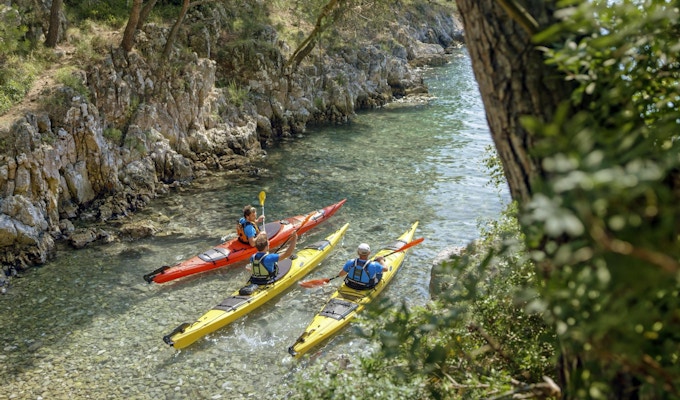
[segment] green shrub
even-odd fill
[[[332,361],[324,365],[315,365],[308,368],[295,378],[293,391],[280,395],[290,399],[301,400],[334,399],[338,400],[367,399],[419,400],[426,398],[425,382],[421,379],[411,381],[408,385],[404,385],[404,381],[392,373],[393,367],[388,361],[382,358],[362,358],[356,364],[348,360]]]
[[[0,90],[0,115],[4,115],[12,106],[13,104],[12,100],[4,93]]]
[[[232,81],[227,85],[227,91],[228,97],[231,103],[240,108],[245,103],[248,98],[249,90],[239,85],[236,82]]]
[[[106,128],[103,133],[103,136],[113,142],[120,145],[122,138],[123,135],[121,130],[117,128]]]
[[[482,230],[482,240],[469,246],[461,256],[457,256],[443,265],[442,271],[451,276],[450,285],[438,294],[435,301],[422,310],[412,310],[402,307],[371,332],[369,337],[380,338],[383,346],[379,357],[393,357],[396,364],[402,365],[400,373],[407,378],[425,376],[430,394],[433,398],[484,398],[497,391],[511,390],[513,381],[532,383],[541,382],[544,375],[550,376],[554,364],[554,331],[544,323],[541,309],[536,307],[536,281],[534,265],[525,258],[513,205],[506,211],[502,220],[489,222]],[[395,308],[386,304],[387,309]]]
[[[13,8],[0,4],[0,38],[3,38],[0,41],[0,67],[4,68],[3,64],[10,55],[28,50],[31,44],[25,39],[25,35],[28,30],[26,26],[22,24],[22,20],[19,11]]]
[[[112,27],[117,28],[123,27],[129,17],[130,9],[127,2],[119,1],[112,1],[76,0],[65,0],[65,9],[69,14],[69,20],[79,21],[84,20],[91,20],[104,22]]]
[[[21,101],[29,91],[39,68],[37,63],[26,61],[16,56],[9,56],[0,72],[0,114],[4,114],[15,104]]]
[[[89,98],[89,92],[88,88],[84,85],[83,80],[79,75],[74,67],[69,66],[57,69],[55,76],[56,81],[61,84],[72,89],[79,94],[85,98]]]

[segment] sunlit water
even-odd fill
[[[141,275],[208,249],[231,231],[244,204],[259,205],[258,192],[266,191],[265,212],[268,221],[303,214],[346,197],[347,203],[332,219],[305,235],[299,244],[319,240],[348,221],[351,225],[344,241],[308,278],[333,277],[362,241],[376,248],[391,242],[417,220],[421,221],[416,236],[427,239],[408,253],[405,264],[382,296],[413,305],[423,305],[429,298],[428,287],[433,259],[446,247],[464,245],[478,236],[478,221],[496,217],[509,198],[506,192],[490,186],[484,163],[491,142],[477,88],[465,51],[454,55],[449,65],[427,71],[426,81],[434,98],[423,104],[396,104],[381,110],[360,114],[347,126],[310,128],[305,135],[269,149],[262,174],[251,178],[224,175],[199,180],[191,188],[162,197],[138,217],[155,219],[160,213],[170,218],[158,237],[61,252],[50,264],[25,272],[0,299],[0,398],[33,399],[125,399],[232,399],[259,398],[273,394],[312,362],[326,362],[344,354],[353,357],[367,351],[367,344],[355,335],[351,326],[297,362],[286,352],[337,285],[314,289],[293,287],[261,308],[179,352],[167,346],[161,338],[182,322],[191,322],[244,284],[249,274],[242,269],[224,269],[160,285],[144,283]]]

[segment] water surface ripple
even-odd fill
[[[478,220],[497,216],[509,196],[490,186],[484,160],[491,142],[477,86],[465,50],[453,55],[449,65],[426,71],[426,81],[434,98],[423,104],[395,104],[377,111],[361,113],[347,126],[310,128],[305,135],[269,149],[260,176],[247,178],[220,175],[198,180],[192,188],[160,198],[136,218],[157,218],[160,213],[166,216],[161,236],[135,241],[126,241],[74,251],[65,248],[47,265],[27,271],[24,278],[15,278],[8,293],[0,297],[0,399],[244,399],[268,396],[311,362],[364,353],[367,344],[356,336],[350,327],[298,362],[286,352],[336,286],[313,289],[292,288],[258,310],[179,352],[165,345],[161,338],[182,322],[191,322],[243,285],[249,274],[241,268],[220,270],[161,285],[146,285],[141,276],[162,265],[173,263],[210,248],[224,235],[232,232],[243,204],[258,204],[258,192],[266,191],[265,213],[269,220],[305,213],[347,197],[347,204],[330,220],[301,238],[300,246],[320,239],[349,221],[351,225],[344,241],[308,278],[333,277],[362,241],[376,248],[393,241],[416,220],[421,221],[416,236],[427,238],[410,252],[402,269],[382,296],[419,306],[428,300],[429,275],[433,259],[444,247],[464,245],[478,236]]]

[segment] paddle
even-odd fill
[[[294,232],[295,233],[299,232],[299,231],[310,219],[315,212],[310,212],[300,225]],[[277,252],[285,246],[288,242],[292,236],[292,233],[276,250],[275,252]]]
[[[316,279],[300,282],[299,285],[306,288],[312,288],[324,285],[328,283],[332,280],[339,277],[338,275],[331,278],[324,278]],[[406,244],[400,248],[391,252],[386,255],[381,257],[386,258],[396,253],[404,251],[423,242],[425,238],[418,238]],[[373,257],[369,262],[376,260]]]
[[[266,193],[263,191],[262,190],[259,194],[259,201],[262,208],[262,213],[263,219],[262,224],[262,231],[265,232],[265,220],[264,205],[266,197]]]

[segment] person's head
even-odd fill
[[[368,257],[368,256],[370,253],[371,252],[370,247],[367,243],[362,243],[358,246],[357,250],[357,254],[361,257],[363,258]]]
[[[250,205],[248,205],[244,207],[243,211],[243,215],[247,220],[251,220],[256,217],[257,212],[256,208]]]
[[[268,237],[267,239],[267,234],[263,232],[261,232],[256,236],[255,241],[255,246],[258,251],[265,251],[267,248],[269,244]]]

